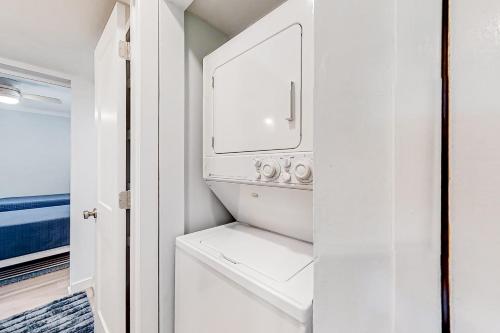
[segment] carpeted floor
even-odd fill
[[[85,292],[81,292],[55,301],[41,307],[18,314],[4,320],[0,321],[0,332],[3,333],[94,333],[94,323],[92,311]]]

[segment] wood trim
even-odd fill
[[[441,127],[442,131],[441,146],[442,146],[441,159],[441,261],[441,299],[442,321],[442,333],[451,333],[450,316],[450,280],[449,259],[450,253],[449,248],[450,244],[449,235],[450,231],[449,210],[449,191],[450,193],[449,180],[450,175],[449,168],[449,117],[450,113],[449,106],[449,0],[442,0],[442,31],[441,66],[442,88],[442,107],[441,111],[442,123]]]

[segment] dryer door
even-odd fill
[[[298,148],[301,138],[301,64],[302,42],[302,28],[298,23],[276,34],[222,65],[216,68],[213,78],[214,149],[216,153],[224,153],[247,152]]]

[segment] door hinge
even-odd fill
[[[214,148],[214,145],[215,139],[212,135],[212,148]]]
[[[215,86],[215,79],[216,78],[212,77],[212,88],[216,87]]]
[[[125,41],[119,41],[119,55],[122,59],[126,60],[130,60],[130,43]]]
[[[131,192],[129,191],[123,191],[119,193],[119,208],[122,209],[130,209],[131,207]]]

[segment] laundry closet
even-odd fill
[[[312,332],[313,272],[313,202],[314,172],[313,143],[313,2],[302,0],[248,2],[239,8],[253,13],[246,16],[236,13],[240,26],[234,26],[235,19],[217,20],[217,15],[207,9],[207,2],[195,1],[187,11],[184,19],[186,80],[185,133],[185,235],[176,238],[175,269],[175,333],[214,332],[252,333],[257,332]]]

